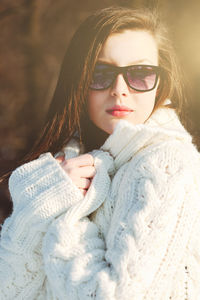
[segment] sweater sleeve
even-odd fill
[[[9,188],[13,203],[13,211],[10,217],[6,219],[2,227],[0,247],[0,299],[40,299],[40,289],[45,286],[45,274],[43,268],[43,263],[41,253],[42,239],[51,221],[57,217],[78,201],[83,198],[83,196],[50,153],[46,153],[39,158],[16,169],[12,174],[9,180]]]
[[[103,239],[96,225],[84,216],[74,221],[73,214],[67,214],[62,216],[51,225],[44,239],[43,254],[45,265],[45,271],[55,299],[85,300],[89,299],[108,300],[169,299],[173,280],[181,261],[192,231],[194,222],[199,215],[199,204],[197,200],[200,192],[198,187],[194,183],[195,177],[188,159],[183,156],[173,148],[161,150],[160,155],[153,153],[146,158],[136,159],[131,162],[125,176],[119,184],[118,197],[107,236]]]

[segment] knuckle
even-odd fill
[[[96,170],[95,167],[92,166],[91,168],[91,172],[93,176],[96,174]]]
[[[91,165],[94,165],[94,159],[92,155],[90,155],[90,161]]]
[[[84,155],[87,155],[85,156],[90,163],[93,164],[94,159],[92,155],[88,153]]]
[[[68,167],[67,166],[66,171],[68,174],[68,175],[72,176],[76,173],[75,172],[73,167]]]

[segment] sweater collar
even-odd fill
[[[180,122],[174,110],[170,108],[165,107],[156,110],[147,121],[143,124],[134,125],[129,122],[124,120],[120,120],[117,125],[113,133],[110,135],[101,148],[101,150],[109,152],[114,159],[115,169],[117,169],[126,162],[128,161],[141,150],[151,145],[167,139],[174,139],[187,141],[191,142],[192,138]]]

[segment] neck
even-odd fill
[[[85,150],[86,153],[95,149],[99,149],[104,143],[107,138],[108,138],[109,134],[105,132],[96,126],[92,121],[87,118],[85,118],[82,123],[81,126],[81,132],[82,142],[84,146]]]

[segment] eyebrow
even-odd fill
[[[138,60],[130,63],[129,65],[135,65],[146,62],[151,63],[149,64],[154,65],[154,63],[147,59],[140,59],[142,60]],[[103,60],[99,59],[98,61],[97,59],[97,64],[103,64],[112,66],[116,66],[117,65]]]

